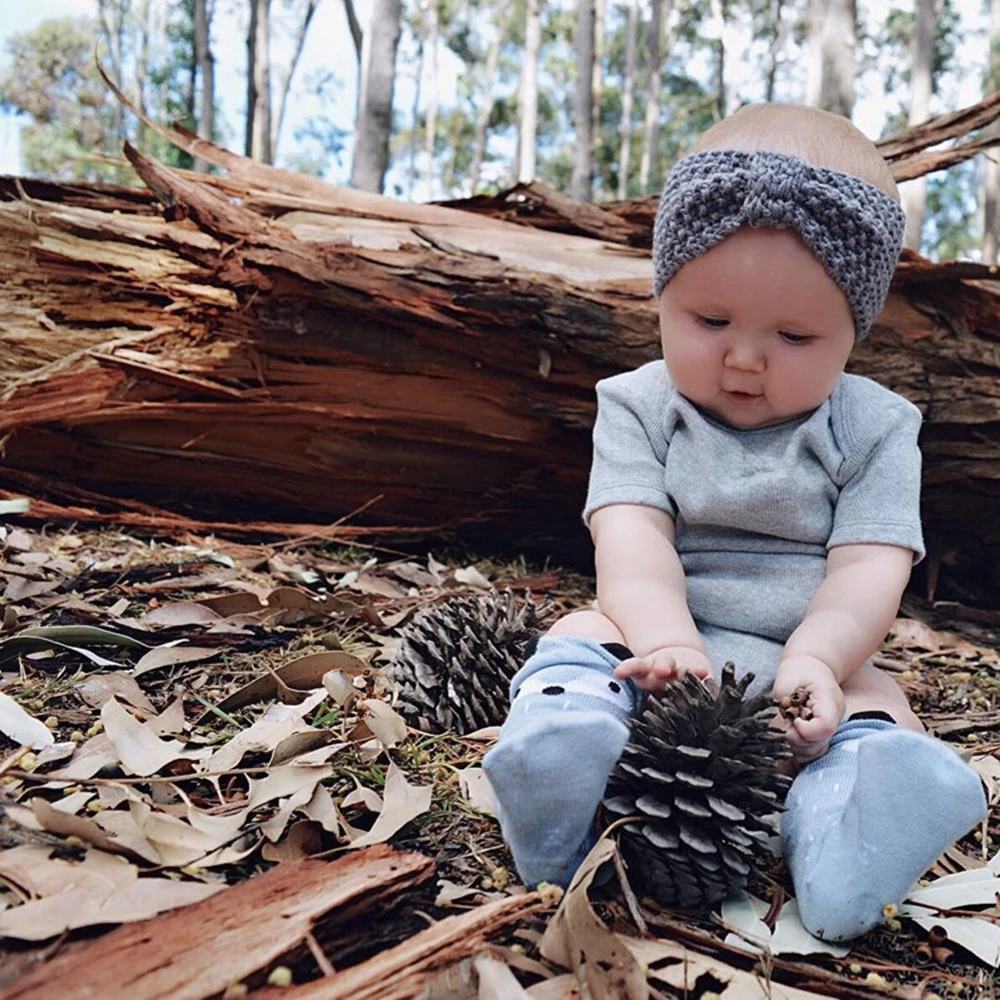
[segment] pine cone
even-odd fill
[[[609,780],[604,807],[613,816],[642,816],[618,829],[619,845],[637,890],[670,907],[698,908],[711,906],[737,888],[743,888],[772,826],[762,818],[780,810],[791,779],[774,772],[775,763],[789,756],[783,736],[768,726],[774,703],[767,695],[743,700],[752,673],[736,682],[733,664],[726,663],[717,695],[714,682],[704,683],[688,672],[659,697],[650,697],[642,717],[635,721],[630,741]]]
[[[552,611],[547,601],[535,605],[528,590],[520,606],[510,588],[474,597],[453,597],[422,611],[402,630],[402,641],[385,675],[397,687],[396,707],[411,725],[431,734],[446,731],[464,734],[504,722],[509,708],[509,683],[523,661],[527,641],[539,634],[540,622]]]

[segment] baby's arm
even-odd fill
[[[618,627],[635,657],[620,664],[616,671],[618,678],[630,677],[645,690],[660,690],[667,680],[688,669],[702,677],[709,676],[711,668],[687,604],[684,572],[674,546],[674,523],[669,513],[654,507],[629,504],[614,504],[597,509],[589,519],[594,545],[599,610]]]
[[[789,725],[788,738],[796,757],[801,763],[822,755],[839,722],[845,704],[840,687],[878,647],[894,621],[913,561],[913,551],[899,546],[876,544],[847,544],[829,549],[825,579],[810,603],[805,618],[786,643],[773,688],[774,697],[780,701],[800,687],[808,689],[812,720],[796,719]]]

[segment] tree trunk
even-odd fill
[[[200,77],[200,99],[197,120],[197,135],[209,141],[213,140],[214,126],[214,93],[215,89],[214,58],[210,44],[210,21],[208,9],[208,0],[194,0],[194,34],[196,58]],[[208,162],[197,156],[194,160],[194,170],[204,173],[210,168]]]
[[[526,0],[526,16],[524,54],[519,84],[517,104],[517,126],[518,130],[515,179],[522,182],[529,182],[534,179],[537,135],[537,75],[541,36],[540,0]]]
[[[311,22],[314,16],[320,0],[307,0],[307,4],[300,24],[296,33],[293,53],[285,73],[283,75],[277,116],[274,126],[271,141],[273,157],[277,154],[282,128],[286,112],[286,106],[292,82],[303,51],[305,42]]]
[[[487,53],[482,100],[476,118],[474,145],[473,154],[469,172],[470,182],[470,194],[475,194],[479,184],[480,175],[485,154],[487,129],[493,106],[493,91],[500,49],[504,28],[502,15],[498,15],[498,21],[495,25],[495,33],[492,39]]]
[[[714,30],[710,33],[716,35],[712,40],[712,44],[715,49],[715,77],[714,81],[716,113],[716,117],[721,120],[728,114],[726,87],[726,22],[728,14],[728,0],[710,0],[711,16]]]
[[[356,12],[353,0],[343,0],[348,24],[355,50],[359,71],[362,58],[363,34]]]
[[[631,146],[633,94],[636,59],[636,45],[638,0],[629,0],[629,7],[626,34],[626,53],[625,70],[622,86],[622,114],[619,133],[620,137],[619,163],[617,193],[619,200],[624,200],[627,196]]]
[[[417,139],[419,112],[425,66],[425,58],[426,48],[422,30],[417,30],[417,65],[414,78],[413,98],[411,108],[411,125],[408,142],[407,199],[413,201],[417,175]]]
[[[143,115],[147,115],[147,90],[149,63],[150,18],[150,0],[141,0],[139,11],[139,21],[140,41],[135,73],[136,79],[136,102]],[[136,126],[136,144],[141,149],[145,149],[147,129],[144,121],[140,117]]]
[[[124,8],[108,0],[98,0],[98,13],[104,38],[107,44],[111,67],[111,74],[115,83],[120,89],[123,85],[123,64]],[[119,142],[126,138],[125,121],[122,106],[116,102],[114,110],[115,134]]]
[[[809,0],[807,19],[807,103],[848,117],[852,115],[854,99],[856,29],[856,0]]]
[[[983,226],[982,260],[987,264],[1000,264],[1000,159],[995,149],[992,154],[983,156],[983,180],[982,184]],[[987,93],[1000,91],[1000,0],[990,0],[990,70],[987,80]],[[994,124],[993,133],[998,132],[998,126]]]
[[[401,0],[373,0],[371,21],[364,33],[362,52],[361,80],[355,129],[355,142],[352,160],[351,185],[367,191],[381,192],[388,167],[396,57],[401,28]]]
[[[911,97],[908,124],[912,126],[924,121],[928,116],[933,84],[933,65],[936,13],[936,0],[916,0],[916,13],[911,52]],[[926,177],[920,177],[909,181],[901,187],[900,193],[903,207],[907,217],[904,245],[919,251],[926,204]]]
[[[576,37],[575,42],[577,62],[577,72],[574,102],[574,124],[576,136],[571,181],[571,196],[580,201],[590,201],[592,188],[592,130],[594,51],[594,0],[578,0]]]
[[[774,101],[776,78],[779,62],[779,56],[785,41],[785,32],[783,20],[783,12],[784,0],[774,0],[772,7],[772,26],[771,41],[769,47],[765,75],[765,102],[770,103]]]
[[[435,198],[435,175],[434,164],[437,133],[437,123],[439,104],[439,45],[438,12],[435,0],[426,4],[427,28],[427,40],[430,51],[431,63],[431,77],[425,121],[424,150],[426,166],[426,187],[425,200],[430,201]]]
[[[604,84],[603,63],[605,52],[606,14],[607,0],[594,0],[594,54],[593,65],[591,125],[591,157],[592,163],[596,161],[601,141],[601,117],[604,94]]]
[[[252,53],[252,64],[248,58],[248,107],[247,138],[250,158],[269,164],[273,162],[271,139],[272,134],[270,70],[270,0],[251,0],[252,9],[248,42],[248,52]],[[252,93],[254,113],[250,114],[250,97]]]
[[[651,18],[649,36],[649,91],[647,96],[639,177],[640,192],[645,193],[649,191],[654,162],[658,153],[659,119],[661,80],[661,65],[668,45],[663,47],[663,23],[669,21],[671,9],[671,0],[651,0]]]

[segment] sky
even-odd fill
[[[355,114],[356,58],[341,0],[321,0],[298,68],[278,154],[279,165],[294,144],[294,130],[312,115],[323,113],[348,133],[347,146],[338,163],[332,164],[325,177],[332,182],[346,182],[350,168],[350,136]],[[229,127],[224,143],[234,150],[242,151],[241,125],[245,100],[245,40],[247,13],[247,0],[216,0],[216,12],[212,27],[212,43],[217,65],[217,95],[223,123]],[[0,0],[0,66],[5,59],[4,43],[9,34],[31,30],[47,18],[96,14],[97,0]],[[884,124],[887,103],[874,72],[860,78],[854,120],[866,134],[877,138]],[[967,40],[956,61],[957,66],[983,66],[985,62],[985,17],[982,0],[955,0],[965,26],[980,29]],[[981,83],[979,72],[952,75],[932,104],[932,111],[951,110],[979,100]],[[0,174],[19,173],[19,121],[14,117],[0,112]],[[413,65],[401,46],[394,106],[403,121],[408,121],[415,87]],[[445,50],[436,84],[443,107],[455,102],[455,81],[461,68],[456,59]],[[325,106],[307,92],[306,80],[323,70],[332,70],[339,84],[332,101]],[[886,0],[869,0],[859,6],[870,23],[883,20],[891,7],[905,6]],[[286,64],[292,44],[278,24],[274,31],[272,64]],[[400,162],[388,178],[387,192],[401,183],[405,165]],[[356,0],[358,15],[364,25],[369,14],[370,0]],[[441,193],[419,188],[412,193],[420,201]],[[282,19],[284,4],[272,3],[273,18]],[[433,82],[425,75],[422,90],[424,101]],[[912,0],[904,4],[912,10]]]

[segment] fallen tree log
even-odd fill
[[[356,524],[410,529],[426,538],[450,530],[478,545],[587,560],[589,544],[579,520],[588,466],[595,380],[657,356],[658,341],[647,254],[619,231],[615,242],[529,227],[446,207],[400,203],[254,163],[179,131],[161,129],[170,139],[226,172],[208,178],[171,169],[126,150],[151,194],[6,182],[0,216],[0,381],[3,387],[1,485],[16,493],[44,482],[47,498],[77,502],[79,491],[135,501],[203,520],[329,523],[365,506]],[[956,550],[988,582],[1000,544],[996,521],[1000,483],[1000,284],[996,270],[970,263],[935,264],[907,253],[873,334],[853,358],[851,366],[911,398],[925,412],[925,514],[934,552],[929,571],[949,574],[947,555]]]

